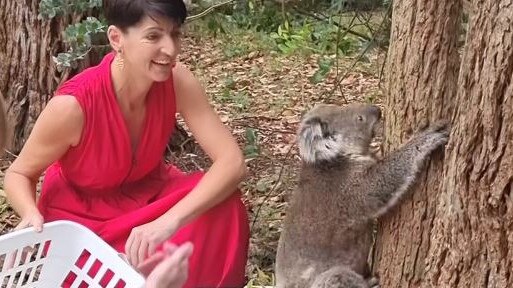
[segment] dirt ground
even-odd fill
[[[366,55],[367,61],[359,63],[352,68],[356,55],[340,59],[338,77],[350,70],[337,88],[333,89],[337,76],[336,71],[331,71],[324,83],[312,84],[309,79],[317,68],[317,56],[285,56],[264,51],[255,50],[239,57],[227,58],[223,53],[221,39],[190,38],[185,39],[181,58],[200,79],[222,120],[231,130],[246,153],[249,175],[241,186],[250,217],[251,237],[247,275],[254,285],[268,285],[274,283],[273,273],[274,257],[281,227],[281,223],[286,211],[288,198],[296,185],[297,171],[300,161],[295,143],[296,130],[302,114],[316,103],[333,103],[342,105],[353,102],[369,102],[381,104],[382,94],[378,77],[384,56],[382,52]],[[182,151],[172,151],[172,161],[186,171],[208,168],[210,162],[205,155],[194,143],[194,139],[181,143]],[[17,224],[19,219],[6,203],[4,191],[0,189],[0,233],[5,233]],[[15,156],[7,153],[0,163],[1,172],[6,169]]]

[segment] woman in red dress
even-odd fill
[[[108,38],[114,51],[107,54],[99,65],[87,69],[61,85],[40,115],[19,156],[7,171],[4,186],[10,202],[22,219],[17,229],[31,226],[40,231],[43,222],[63,219],[75,221],[91,229],[121,253],[125,253],[130,263],[136,267],[146,259],[162,249],[163,244],[168,241],[178,245],[191,241],[194,247],[189,263],[188,279],[184,287],[240,287],[244,285],[244,276],[249,237],[248,218],[237,187],[245,174],[245,163],[238,145],[210,105],[201,84],[184,65],[176,62],[180,47],[180,30],[187,14],[182,0],[117,0],[105,1],[108,24]],[[164,164],[162,157],[175,123],[175,113],[180,113],[200,145],[212,159],[213,164],[206,173],[185,174],[173,166]],[[35,186],[40,175],[46,170],[40,199],[36,201]]]

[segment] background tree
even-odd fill
[[[68,25],[87,15],[94,15],[94,12],[86,10],[78,13],[74,13],[64,17],[58,17],[48,20],[38,19],[40,10],[39,5],[41,0],[16,1],[6,0],[0,0],[0,36],[0,91],[5,97],[10,129],[13,133],[12,142],[10,146],[13,152],[19,151],[31,130],[34,123],[39,114],[60,82],[66,79],[77,70],[71,69],[66,69],[62,71],[58,71],[52,60],[54,56],[66,49],[62,33]],[[91,56],[86,56],[81,63],[82,68],[91,64]]]
[[[511,29],[513,6],[510,0],[473,1],[469,6],[469,27],[461,61],[458,61],[457,45],[459,21],[462,11],[459,1],[444,0],[436,2],[420,0],[411,2],[397,1],[394,5],[391,45],[389,52],[386,127],[386,151],[395,148],[417,127],[437,119],[452,120],[452,129],[443,164],[439,159],[432,161],[422,182],[396,213],[389,214],[380,224],[375,258],[383,287],[508,287],[513,285],[512,265],[513,237],[512,207],[513,153],[511,145],[513,138],[513,80],[513,33]]]

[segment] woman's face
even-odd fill
[[[155,81],[166,81],[170,76],[181,48],[181,26],[163,18],[153,18],[146,16],[136,25],[128,28],[125,32],[120,34],[120,46],[122,53],[124,69],[128,69],[135,77],[143,77]]]

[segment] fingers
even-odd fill
[[[151,253],[149,253],[149,257],[139,264],[136,269],[142,274],[147,277],[160,262],[167,258],[171,255],[176,251],[178,247],[174,244],[170,242],[165,242],[163,247],[163,251],[159,251]],[[151,247],[151,242],[150,245]]]
[[[182,287],[186,281],[188,276],[189,263],[188,259],[192,253],[193,249],[193,245],[189,242],[183,244],[177,247],[173,244],[166,242],[164,245],[164,258],[149,275],[146,282],[146,288],[166,287],[170,288],[171,287],[175,288]]]
[[[148,258],[142,263],[139,264],[136,269],[142,274],[146,277],[151,273],[157,264],[159,264],[165,257],[165,253],[159,251]]]
[[[178,248],[178,246],[171,242],[167,241],[163,243],[163,251],[164,251],[169,255],[170,255],[175,252]]]
[[[148,249],[149,244],[148,243],[146,240],[147,239],[142,239],[139,246],[137,256],[137,260],[134,264],[134,266],[136,266],[140,263],[142,263],[146,257]]]
[[[148,247],[147,256],[149,257],[155,254],[157,246],[157,243],[153,241],[150,241]]]
[[[131,233],[125,245],[125,254],[126,252],[128,262],[133,266],[136,267],[145,261],[146,258],[155,254],[158,243],[149,236],[145,235],[144,232],[139,231],[137,228],[134,228]]]
[[[193,246],[191,242],[186,242],[180,246],[171,254],[170,258],[175,259],[176,263],[186,260],[192,255],[193,250]]]
[[[35,220],[34,218],[33,225],[34,227],[36,232],[42,232],[43,228],[43,218],[36,218]]]
[[[43,230],[44,219],[43,218],[39,212],[34,212],[32,213],[27,215],[27,217],[23,218],[22,219],[18,225],[12,230],[15,231],[30,227],[34,227],[35,231],[39,233]]]
[[[125,248],[125,253],[127,257],[128,262],[133,266],[137,266],[139,249],[141,243],[141,239],[139,235],[135,229],[133,229],[126,243]]]

